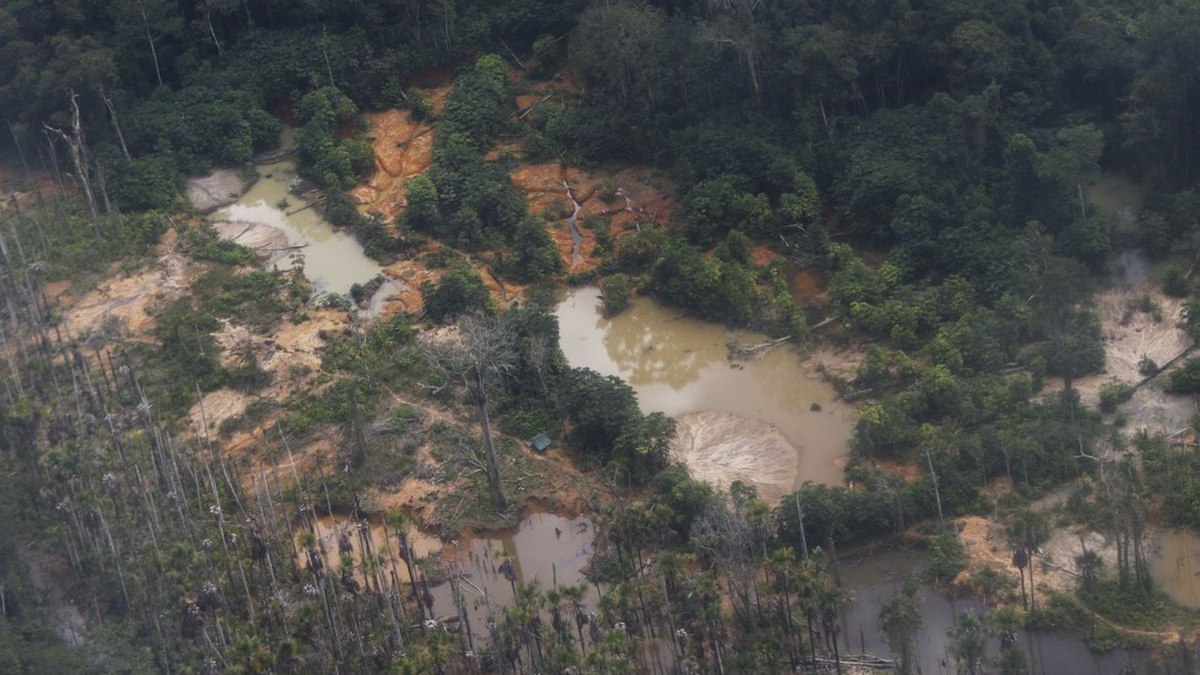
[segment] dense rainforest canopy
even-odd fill
[[[1185,331],[1200,335],[1200,301],[1193,278],[1200,214],[1200,3],[1159,1],[611,0],[4,0],[0,6],[0,154],[15,174],[50,176],[76,200],[3,215],[4,385],[0,424],[0,670],[16,672],[317,672],[340,662],[350,672],[639,672],[638,631],[669,631],[680,672],[776,672],[837,654],[836,548],[920,531],[929,541],[931,579],[949,583],[965,563],[948,518],[984,512],[1005,520],[1021,587],[1020,613],[962,621],[951,640],[961,672],[980,672],[979,630],[1001,637],[999,669],[1026,672],[1009,638],[1016,627],[1086,626],[1094,645],[1121,643],[1117,628],[1177,616],[1151,587],[1142,545],[1148,522],[1200,525],[1199,459],[1144,431],[1125,439],[1112,412],[1133,395],[1134,383],[1108,384],[1091,410],[1072,383],[1106,369],[1105,335],[1089,298],[1114,273],[1116,252],[1136,248],[1165,263],[1164,293],[1183,299]],[[601,618],[582,616],[571,591],[522,589],[483,647],[428,627],[415,580],[409,596],[387,595],[378,565],[364,592],[355,576],[313,573],[314,545],[266,531],[267,511],[246,512],[246,480],[209,440],[174,441],[197,398],[223,388],[254,393],[272,381],[251,357],[229,364],[213,335],[228,321],[254,332],[307,319],[309,290],[295,274],[252,268],[255,256],[187,220],[184,179],[219,168],[248,169],[256,155],[276,147],[286,127],[294,131],[301,173],[322,191],[324,217],[354,233],[374,259],[389,261],[439,241],[439,278],[420,287],[425,312],[331,333],[316,377],[227,427],[258,422],[284,440],[333,436],[341,474],[298,477],[276,496],[289,507],[358,510],[360,493],[391,474],[416,475],[411,455],[381,468],[380,457],[414,427],[393,405],[403,391],[434,405],[478,411],[487,451],[456,469],[487,476],[494,505],[506,505],[497,453],[520,454],[502,441],[548,430],[620,498],[608,503],[593,575],[609,585]],[[829,378],[859,405],[846,486],[807,485],[775,506],[740,486],[726,500],[667,460],[674,420],[642,410],[625,381],[565,365],[548,297],[568,271],[542,212],[534,212],[509,176],[520,160],[592,167],[650,166],[667,179],[679,208],[673,223],[644,222],[617,238],[606,221],[590,223],[601,264],[570,282],[600,282],[606,312],[620,312],[635,289],[708,320],[755,328],[804,346],[823,340],[862,347],[861,367]],[[143,263],[166,231],[179,232],[180,250],[202,267],[186,296],[158,308],[144,340],[65,334],[45,283]],[[377,161],[360,115],[399,107],[433,131],[429,169],[407,182],[404,208],[390,221],[360,211],[347,192],[367,179]],[[1119,543],[1113,575],[1083,555],[1079,596],[1039,605],[1031,563],[1052,527],[1031,503],[1068,483],[1067,517]],[[62,546],[56,554],[90,591],[93,655],[64,648],[34,598],[17,542],[42,529]],[[1132,177],[1147,195],[1133,227],[1087,196],[1102,170]],[[754,262],[761,248],[821,277],[827,293],[816,307],[796,303],[781,265]],[[883,624],[898,659],[911,646],[912,588],[885,603]],[[515,82],[569,82],[569,102],[514,108]],[[530,287],[530,306],[501,312],[472,256],[487,257],[488,277]],[[1186,360],[1162,379],[1171,395],[1200,392],[1200,360]],[[418,325],[456,324],[462,344],[430,344]],[[642,565],[643,549],[663,548],[659,565]],[[439,108],[426,90],[450,86]],[[1149,298],[1129,313],[1161,312]],[[1138,364],[1148,379],[1168,363]]]

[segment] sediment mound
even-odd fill
[[[288,247],[289,243],[286,233],[278,228],[266,224],[241,221],[221,221],[212,225],[220,238],[251,248],[260,258],[267,259],[279,251]]]
[[[231,169],[219,169],[206,176],[190,178],[187,182],[186,195],[196,209],[202,213],[207,213],[219,208],[233,203],[247,190],[251,182],[245,179],[239,171]]]
[[[767,422],[723,412],[701,412],[683,415],[677,418],[677,432],[670,451],[672,459],[682,461],[696,479],[709,483],[723,490],[736,481],[755,486],[763,500],[773,504],[795,489],[799,471],[799,450],[777,429]]]

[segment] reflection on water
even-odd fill
[[[291,186],[299,180],[293,159],[256,166],[259,178],[236,203],[215,212],[211,218],[215,221],[231,221],[262,224],[285,232],[289,247],[303,247],[280,252],[267,263],[285,269],[302,263],[305,275],[319,291],[348,294],[353,283],[365,284],[382,272],[382,267],[365,255],[363,247],[348,232],[336,229],[305,201],[290,193]],[[375,296],[372,313],[392,288],[389,281]],[[284,135],[284,147],[292,145],[294,132],[288,129]]]
[[[905,575],[919,573],[924,564],[921,556],[912,552],[896,552],[873,556],[858,566],[844,566],[840,574],[855,598],[841,613],[841,636],[845,650],[857,653],[864,652],[882,656],[891,654],[878,619],[880,604],[901,586]],[[1147,654],[1126,650],[1115,650],[1106,654],[1096,654],[1090,651],[1080,637],[1068,634],[1034,633],[1019,631],[1018,643],[1024,648],[1032,675],[1088,674],[1117,675],[1128,672],[1143,672],[1137,668],[1146,662]],[[953,658],[949,655],[947,631],[961,613],[968,610],[985,611],[982,600],[950,598],[929,587],[922,586],[920,594],[923,623],[916,637],[918,670],[925,675],[952,675],[956,672]],[[988,657],[999,655],[999,642],[993,639],[988,646]]]
[[[1159,588],[1179,604],[1192,609],[1200,609],[1200,536],[1192,530],[1164,530],[1157,536],[1151,561],[1151,575]]]
[[[408,530],[407,536],[419,582],[423,577],[429,584],[433,616],[443,619],[457,616],[450,584],[443,581],[450,575],[461,577],[471,630],[477,639],[486,639],[489,608],[495,611],[513,604],[513,584],[504,574],[504,563],[509,561],[516,583],[536,583],[544,590],[586,582],[583,571],[593,551],[594,533],[592,521],[587,518],[568,518],[547,514],[535,514],[523,519],[515,530],[444,543],[434,537],[416,530]],[[366,543],[384,561],[385,579],[394,573],[404,586],[401,592],[410,593],[412,584],[396,531],[379,523],[358,524],[342,516],[316,518],[314,533],[323,547],[326,569],[335,572],[341,568],[339,540],[344,533],[349,537],[356,570]],[[599,601],[595,588],[589,585],[583,594],[582,601],[587,611],[594,611]],[[301,567],[305,566],[302,542],[307,532],[301,531],[296,534]]]
[[[563,350],[570,365],[621,377],[636,390],[643,411],[660,411],[672,416],[705,411],[719,411],[755,418],[774,425],[800,450],[800,480],[840,485],[844,458],[853,422],[852,409],[837,400],[835,391],[825,383],[807,376],[796,353],[787,347],[776,348],[761,358],[738,364],[728,362],[728,343],[732,340],[758,342],[764,337],[747,331],[729,331],[723,326],[682,316],[681,311],[662,307],[647,298],[635,298],[628,309],[609,321],[600,314],[600,291],[591,287],[573,290],[557,308]],[[815,402],[822,410],[811,410]]]

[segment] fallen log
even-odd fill
[[[790,335],[754,344],[748,344],[744,343],[730,342],[728,346],[731,358],[737,360],[741,360],[760,357],[782,344],[792,339]]]

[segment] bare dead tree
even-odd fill
[[[102,85],[99,89],[100,95],[109,113],[110,118],[110,122],[117,136],[120,145],[126,160],[131,160],[131,156],[126,143],[115,106]]]
[[[475,315],[462,318],[457,325],[457,339],[440,343],[427,341],[424,350],[436,368],[441,371],[448,381],[456,382],[467,397],[478,408],[483,434],[485,463],[490,496],[497,509],[503,512],[508,509],[508,501],[503,491],[490,417],[490,403],[492,397],[505,379],[513,375],[518,362],[516,333],[513,326],[502,318]]]
[[[70,94],[71,108],[71,129],[69,134],[61,129],[44,124],[45,130],[58,136],[65,142],[76,170],[76,174],[89,208],[97,235],[101,235],[98,223],[98,213],[95,197],[91,185],[90,159],[87,148],[82,125],[80,109],[78,103],[78,95],[72,90]]]

